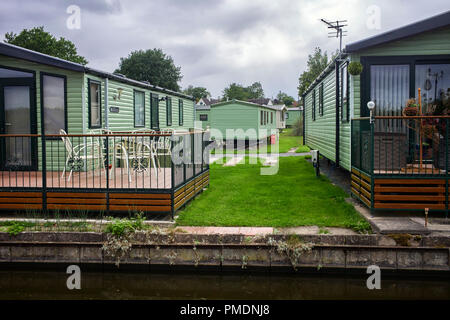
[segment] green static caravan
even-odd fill
[[[286,127],[291,127],[301,119],[301,111],[299,107],[294,107],[290,108],[287,108],[286,117],[285,124],[286,122]]]
[[[181,131],[187,131],[194,127],[194,97],[127,78],[121,75],[100,71],[75,63],[5,43],[0,43],[0,107],[2,116],[0,120],[1,134],[34,134],[59,135],[61,128],[69,134],[87,134],[97,132],[101,129],[108,129],[114,132],[129,132],[138,130],[171,128]],[[41,139],[31,138],[21,144],[19,153],[2,145],[2,158],[0,162],[2,169],[12,168],[26,170],[36,170],[42,154]],[[61,139],[57,137],[47,137],[55,150],[46,150],[47,157],[52,157],[52,152],[65,149]]]
[[[373,37],[349,44],[345,48],[312,83],[303,96],[304,106],[304,143],[312,149],[319,149],[321,155],[350,172],[352,194],[372,210],[426,210],[449,211],[450,151],[449,131],[450,123],[450,29],[450,10],[441,14]],[[371,113],[368,107],[368,101],[373,108]]]
[[[370,116],[367,103],[372,100],[376,104],[374,116],[401,116],[407,99],[417,97],[417,88],[422,87],[422,92],[429,95],[429,99],[436,99],[439,93],[450,91],[450,11],[382,34],[347,45],[341,54],[332,61],[307,90],[303,96],[304,111],[305,144],[314,149],[318,149],[322,155],[347,170],[351,170],[351,119]],[[363,69],[361,75],[350,75],[347,67],[352,61],[361,62]],[[436,74],[438,78],[437,87],[432,78],[429,92],[424,92],[426,76]]]
[[[234,140],[263,141],[271,136],[271,134],[278,134],[277,126],[276,115],[277,111],[269,106],[256,104],[254,103],[236,100],[231,100],[211,105],[211,109],[210,113],[211,119],[211,135],[219,134],[222,136],[215,139],[224,140]]]
[[[196,124],[197,128],[205,130],[209,127],[211,126],[210,111],[210,105],[198,105],[198,103],[195,107],[196,113]]]

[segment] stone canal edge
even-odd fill
[[[74,264],[103,266],[137,266],[147,268],[172,266],[193,268],[200,267],[228,268],[245,270],[258,269],[266,269],[272,271],[297,271],[307,268],[313,270],[342,269],[346,270],[366,268],[370,265],[376,265],[383,269],[394,270],[435,271],[448,274],[450,270],[450,236],[372,235],[281,235],[273,234],[261,236],[246,236],[239,234],[197,234],[181,233],[161,234],[138,232],[124,242],[112,241],[111,234],[86,232],[24,232],[15,236],[5,233],[0,233],[0,265],[13,264]]]

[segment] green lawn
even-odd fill
[[[260,175],[261,164],[255,165],[243,164],[232,167],[225,167],[215,164],[210,166],[210,187],[199,197],[194,200],[183,210],[179,212],[178,225],[217,226],[260,226],[283,227],[312,225],[321,226],[349,227],[356,229],[368,229],[368,224],[344,198],[350,197],[343,190],[331,184],[327,178],[323,176],[316,178],[312,165],[302,157],[285,157],[279,159],[279,172],[275,175]]]

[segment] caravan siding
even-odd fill
[[[256,134],[256,139],[260,140],[269,137],[272,130],[277,130],[276,111],[270,108],[252,103],[234,100],[217,104],[211,106],[211,128],[218,130],[222,136],[222,139],[236,139],[241,140],[249,138],[243,134],[230,136],[226,136],[227,129],[230,130],[242,129],[244,133],[249,130],[253,130]],[[262,119],[261,116],[268,117]]]
[[[291,127],[301,119],[301,111],[299,110],[289,110],[285,113],[287,114],[286,125],[286,126]]]
[[[194,116],[193,101],[191,100],[152,91],[144,88],[113,80],[108,80],[108,126],[110,131],[119,131],[128,132],[145,128],[151,130],[151,94],[157,95],[159,99],[165,97],[170,97],[172,104],[172,125],[167,127],[166,108],[166,101],[159,101],[158,105],[159,115],[159,128],[162,129],[170,127],[176,130],[188,130],[194,127]],[[105,88],[106,82],[104,78],[100,78],[86,73],[85,80],[86,122],[86,127],[89,131],[88,120],[89,120],[88,95],[88,79],[101,82],[102,110],[102,127],[106,128],[105,117]],[[134,91],[144,92],[145,96],[145,127],[135,127],[134,116]],[[183,100],[183,125],[179,126],[179,100]],[[111,108],[118,110],[118,112],[111,112]],[[122,89],[119,98],[119,88]]]
[[[336,92],[336,80],[335,71],[333,70],[322,80],[324,91],[323,104],[323,115],[320,114],[319,109],[319,93],[320,83],[305,96],[304,113],[305,111],[305,134],[306,144],[312,149],[318,149],[322,155],[331,160],[336,161],[335,147],[336,127],[336,100],[335,96]],[[315,92],[315,120],[312,119],[313,105],[313,95]]]

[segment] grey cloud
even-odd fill
[[[327,39],[327,29],[318,19],[349,19],[348,37],[344,39],[344,44],[354,41],[448,10],[448,0],[428,1],[426,6],[419,2],[406,1],[372,0],[357,1],[351,0],[332,1],[328,0],[255,0],[251,1],[225,0],[129,0],[95,0],[91,1],[71,0],[51,0],[43,2],[26,0],[22,1],[3,1],[0,5],[0,39],[9,31],[19,32],[23,29],[41,25],[56,36],[62,36],[73,41],[82,55],[86,56],[91,66],[111,72],[118,66],[120,57],[126,57],[132,50],[155,48],[162,48],[164,52],[172,56],[184,75],[182,82],[183,88],[190,84],[206,87],[215,96],[220,94],[225,86],[234,81],[247,85],[255,81],[261,81],[267,96],[275,96],[280,89],[296,98],[299,73],[304,70],[308,54],[317,46],[331,53],[338,47],[337,39]],[[68,30],[66,26],[66,7],[71,4],[80,5],[82,16],[82,30]],[[367,6],[377,4],[381,9],[381,30],[368,30],[365,24]]]

